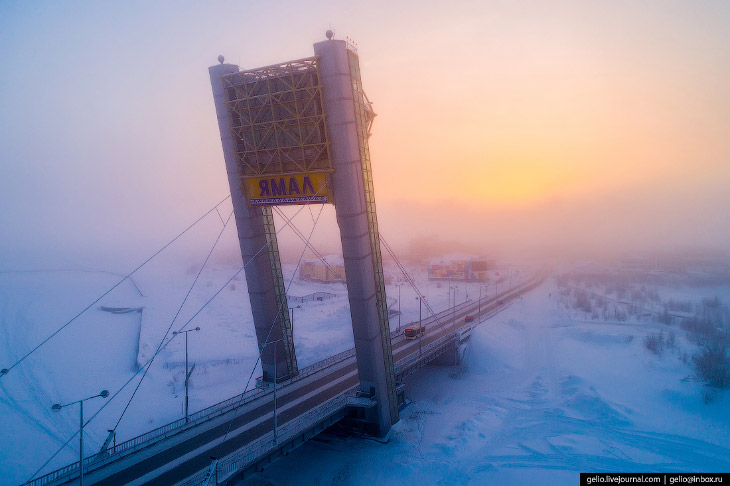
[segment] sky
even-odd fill
[[[77,262],[89,256],[134,262],[154,251],[229,193],[207,70],[220,54],[245,69],[313,55],[312,45],[332,26],[336,38],[352,37],[358,44],[364,87],[377,113],[370,142],[380,226],[385,237],[404,252],[414,240],[435,238],[474,245],[476,252],[518,258],[525,255],[568,256],[659,250],[688,246],[726,248],[730,233],[730,95],[730,4],[726,1],[466,1],[148,2],[20,2],[0,0],[0,252],[0,267],[28,266],[38,262]],[[328,206],[313,241],[325,251],[336,251],[338,239],[333,209]],[[208,244],[216,235],[214,221],[191,236],[191,244]],[[235,249],[235,235],[228,231],[226,243]],[[285,252],[293,235],[281,238]]]

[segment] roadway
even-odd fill
[[[145,449],[95,471],[85,473],[86,483],[104,486],[152,484],[162,486],[173,485],[205,469],[210,465],[211,457],[223,458],[235,452],[273,429],[273,393],[268,393],[222,416],[205,430],[196,431],[189,437],[173,441],[174,445],[165,448],[151,447],[144,455]],[[355,358],[351,357],[319,371],[310,376],[283,388],[277,388],[277,425],[281,426],[332,398],[347,392],[359,383]],[[406,340],[402,333],[392,338],[393,360],[394,364],[433,342],[463,326],[465,317],[472,314],[476,320],[468,325],[476,325],[479,317],[491,313],[541,282],[546,275],[542,271],[536,276],[523,284],[493,297],[482,299],[481,314],[478,314],[479,303],[463,304],[454,312],[440,313],[438,320],[433,316],[423,320],[426,332],[422,339]],[[109,475],[112,470],[118,471]]]

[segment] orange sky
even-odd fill
[[[38,8],[6,3],[0,4],[0,104],[0,143],[4,147],[0,167],[0,224],[15,236],[9,246],[51,241],[58,247],[121,245],[118,234],[145,248],[164,240],[226,194],[227,185],[207,72],[219,53],[246,69],[309,55],[331,22],[337,37],[351,36],[358,42],[365,89],[378,114],[370,141],[381,229],[404,247],[411,238],[438,233],[478,240],[488,247],[514,248],[538,240],[559,248],[586,247],[647,248],[695,243],[722,248],[730,237],[730,183],[730,41],[730,5],[727,1],[556,1],[358,2],[324,2],[99,4],[70,3],[62,7],[50,2]],[[335,228],[333,217],[325,225],[323,241],[333,240]],[[585,230],[595,220],[603,222],[600,231]]]
[[[380,115],[373,144],[374,153],[392,162],[377,167],[385,174],[379,187],[386,197],[427,200],[432,195],[439,199],[486,205],[523,206],[557,197],[573,198],[644,184],[672,186],[697,177],[696,171],[702,167],[712,172],[711,178],[728,175],[728,101],[722,79],[728,80],[728,61],[710,53],[719,46],[700,44],[712,38],[695,19],[667,15],[675,24],[645,25],[628,17],[636,12],[625,4],[608,12],[594,3],[595,9],[577,9],[561,16],[551,12],[540,19],[520,17],[527,9],[517,7],[467,23],[477,25],[473,31],[457,29],[449,35],[406,46],[409,62],[392,65],[395,80],[384,80],[375,72],[368,72]],[[408,187],[388,187],[389,181],[397,181],[415,179]],[[675,44],[680,35],[685,46],[677,52]],[[663,22],[661,10],[657,9],[655,23]]]

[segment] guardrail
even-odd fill
[[[110,449],[104,454],[97,454],[84,459],[84,468],[85,474],[92,466],[99,466],[117,459],[122,456],[146,447],[195,427],[211,419],[229,412],[262,396],[272,393],[271,389],[255,388],[189,415],[189,421],[182,418],[153,430],[118,444]],[[301,369],[298,375],[286,381],[279,383],[277,388],[286,386],[308,377],[317,372],[354,356],[356,351],[352,348]],[[44,486],[60,479],[78,474],[79,461],[66,466],[24,483],[24,486]]]
[[[357,385],[279,428],[277,440],[278,444],[282,444],[307,430],[338,411],[347,407],[348,399],[360,386]],[[278,446],[273,443],[273,432],[270,432],[230,456],[220,461],[216,467],[219,483],[223,482],[229,477],[264,456]],[[395,373],[399,374],[407,370],[434,353],[440,354],[441,348],[447,348],[456,338],[456,333],[452,332],[429,344],[421,350],[412,353],[395,363]],[[205,486],[208,482],[208,471],[202,471],[189,479],[176,484],[176,486]],[[470,301],[457,306],[457,311],[472,304],[474,303]],[[454,311],[450,309],[443,313],[450,313]],[[346,351],[354,354],[354,349]],[[392,337],[399,333],[391,332]]]
[[[454,341],[456,337],[456,332],[451,332],[422,348],[421,350],[413,352],[395,363],[395,373],[398,375],[406,371],[413,366],[429,356],[432,352],[437,350],[438,348],[445,347]]]
[[[428,362],[435,358],[434,354],[438,355],[442,351],[441,348],[445,348],[457,339],[457,332],[467,324],[462,324],[457,330],[442,337],[418,351],[417,350],[395,363],[395,371],[396,375],[400,375],[419,365],[423,362]],[[514,298],[534,288],[542,282],[548,273],[541,273],[536,276],[522,283],[516,287],[511,288],[499,297],[505,300]],[[478,326],[482,321],[484,317],[489,318],[504,310],[505,306],[501,306],[469,325],[473,327]],[[495,296],[492,300],[497,299]]]
[[[346,408],[348,397],[356,391],[360,385],[356,385],[334,398],[314,408],[297,418],[278,427],[276,443],[272,432],[268,433],[248,445],[242,449],[219,461],[216,467],[216,471],[218,482],[223,482],[232,475],[272,451],[336,413]],[[208,471],[203,471],[190,478],[175,485],[178,486],[204,486],[208,480]]]
[[[224,414],[272,392],[270,389],[255,388],[189,415],[188,421],[182,418],[116,445],[103,454],[97,454],[84,459],[83,464],[85,472],[94,466],[99,466],[116,460],[120,457],[144,448],[195,427],[216,417]],[[355,349],[351,348],[301,369],[298,375],[279,384],[282,388],[308,377],[321,370],[355,356]],[[66,466],[24,483],[24,486],[44,486],[60,479],[78,474],[79,461]],[[543,280],[545,276],[537,276],[533,281],[529,280],[516,288],[512,288],[500,297],[505,299],[522,293],[535,287]],[[411,354],[396,364],[396,374],[406,370],[419,360],[419,352]],[[420,354],[428,354],[446,342],[455,338],[451,333],[424,348]],[[455,312],[453,307],[423,319],[425,325]],[[456,310],[460,311],[476,303],[472,300],[456,305]],[[390,334],[392,339],[403,333],[405,325],[399,330],[392,330]],[[405,360],[410,360],[406,366]]]

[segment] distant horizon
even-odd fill
[[[730,237],[730,143],[730,103],[725,91],[730,82],[729,5],[725,2],[600,3],[563,0],[546,5],[538,2],[458,2],[446,10],[437,2],[341,4],[328,0],[305,6],[290,1],[271,5],[227,5],[211,3],[104,4],[3,2],[0,6],[0,99],[0,225],[5,233],[0,249],[9,261],[108,255],[109,259],[136,261],[158,248],[229,192],[207,71],[219,54],[247,69],[313,55],[312,44],[323,40],[331,24],[336,38],[353,37],[358,43],[364,86],[377,114],[370,141],[379,224],[385,238],[404,252],[415,238],[439,238],[510,258],[568,258],[612,255],[687,247],[726,248]],[[337,226],[330,206],[312,238],[328,252],[338,249]],[[207,248],[217,225],[209,224],[191,236],[194,248]],[[282,248],[297,253],[303,244],[286,230],[282,234]],[[302,211],[295,222],[306,229],[309,211]],[[228,231],[225,244],[235,248],[235,233]]]

